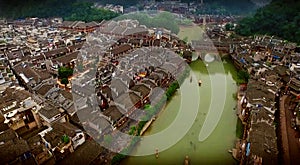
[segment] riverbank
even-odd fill
[[[146,130],[150,127],[152,123],[155,119],[155,117],[154,117],[152,118],[151,119],[151,120],[147,122],[143,128],[142,129],[139,135],[142,136]]]
[[[236,137],[236,124],[237,118],[234,109],[236,106],[236,100],[233,96],[237,90],[235,81],[232,77],[232,73],[236,72],[235,68],[229,63],[224,64],[225,73],[223,73],[216,69],[218,63],[213,63],[208,67],[212,67],[207,69],[205,65],[202,61],[198,60],[190,64],[193,72],[196,72],[196,80],[201,79],[203,83],[202,87],[196,87],[200,93],[201,97],[199,104],[200,105],[193,125],[183,138],[170,148],[162,152],[159,146],[153,146],[153,155],[156,147],[160,150],[158,160],[152,155],[137,157],[129,157],[120,163],[123,164],[182,164],[186,155],[188,155],[192,163],[203,163],[207,164],[216,163],[235,164],[236,162],[228,152],[228,150],[232,148]],[[226,78],[226,99],[223,113],[221,113],[221,118],[216,127],[211,134],[205,141],[201,142],[198,141],[199,134],[209,110],[211,106],[211,97],[219,92],[213,90],[210,81],[216,81],[223,76]],[[158,116],[154,122],[149,127],[143,136],[153,135],[162,131],[169,127],[176,117],[180,109],[182,96],[179,91],[179,90],[166,105],[164,109],[160,111]],[[137,153],[143,149],[143,144],[141,141],[132,152]],[[161,143],[172,140],[173,137],[171,133],[169,136],[160,139]],[[188,113],[190,111],[190,107],[188,106],[182,109]],[[190,84],[190,78],[185,79],[186,83]],[[174,131],[181,131],[180,126]],[[212,69],[213,71],[209,73],[208,69]],[[190,98],[190,101],[194,101],[193,98]],[[194,91],[185,91],[188,92],[196,92]],[[220,142],[220,136],[222,139]]]

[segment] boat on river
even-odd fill
[[[202,81],[200,79],[198,82],[199,87],[200,86],[202,85]]]
[[[190,164],[189,159],[189,157],[187,155],[184,160],[184,165],[189,165]]]

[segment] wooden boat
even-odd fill
[[[184,165],[189,165],[189,157],[187,155],[184,160]]]
[[[198,82],[199,87],[200,86],[202,85],[202,81],[200,79]]]

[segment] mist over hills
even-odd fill
[[[119,4],[125,6],[123,7],[128,7],[134,5],[139,5],[143,1],[135,0],[0,0],[0,17],[13,18],[13,19],[29,17],[57,17],[55,16],[66,18],[71,17],[71,15],[79,11],[85,12],[81,10],[90,10],[86,8],[87,4],[91,5],[96,2],[103,4]],[[230,12],[234,14],[243,14],[255,11],[257,9],[257,5],[250,0],[203,0],[207,11],[202,12],[210,12],[214,10],[222,9],[222,10]],[[200,3],[202,0],[183,0],[180,2],[192,2],[194,1]]]

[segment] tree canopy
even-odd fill
[[[204,0],[204,7],[198,10],[197,11],[198,14],[247,14],[256,10],[258,6],[254,2],[253,0],[225,0],[227,1],[221,0]],[[115,4],[122,5],[125,7],[127,7],[135,5],[139,5],[140,0],[93,0],[94,2],[98,2],[102,4],[107,4],[107,3],[111,4]],[[200,0],[199,1],[195,0],[181,0],[181,2],[188,3],[192,2],[196,2],[200,3]],[[164,1],[162,0],[156,0],[157,2],[160,1]]]
[[[247,83],[250,77],[249,73],[247,71],[243,70],[239,70],[237,73],[237,75],[238,81],[236,82],[241,83]]]
[[[204,0],[204,5],[202,9],[197,10],[197,14],[212,14],[237,15],[243,15],[248,14],[254,12],[258,7],[258,5],[252,0],[225,0],[227,1],[221,0]],[[188,2],[193,1],[191,0],[182,0]]]
[[[236,28],[236,32],[241,35],[250,36],[248,35],[261,34],[274,35],[290,41],[300,43],[300,5],[300,1],[292,0],[288,0],[282,1],[278,0],[274,0],[269,4],[264,7],[257,10],[256,14],[250,17],[246,17],[239,22],[239,26]]]
[[[90,21],[97,21],[108,20],[117,16],[118,14],[109,10],[104,9],[100,9],[93,7],[93,3],[81,0],[47,0],[43,1],[37,0],[26,0],[22,1],[18,0],[3,0],[0,6],[0,17],[10,18],[15,19],[21,19],[29,17],[38,17],[42,18],[57,17],[61,17],[67,20],[77,20],[89,22]]]
[[[70,81],[66,78],[62,78],[61,81],[61,83],[65,85],[66,86],[69,82]]]
[[[69,76],[73,75],[73,69],[66,67],[60,67],[58,70],[58,74],[59,78],[62,78],[60,79],[71,77]]]

